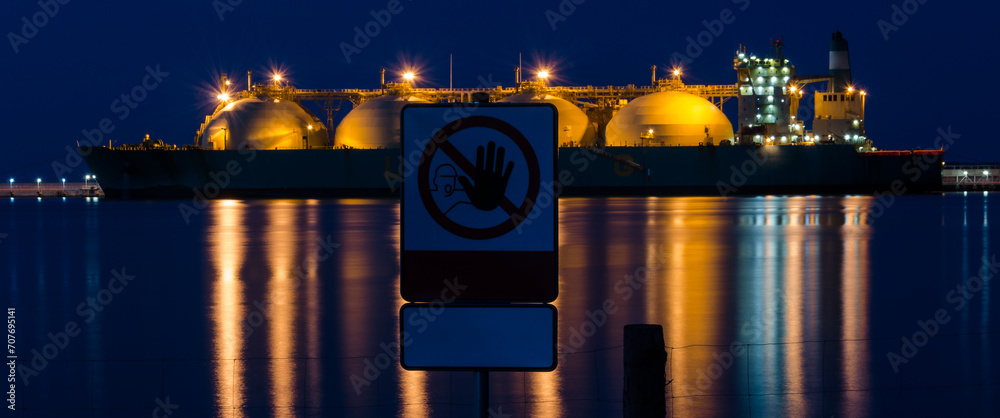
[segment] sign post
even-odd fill
[[[476,414],[487,417],[489,371],[550,371],[556,368],[557,312],[549,303],[558,297],[557,197],[553,192],[557,176],[557,110],[552,104],[412,104],[403,108],[401,119],[402,160],[400,293],[409,302],[400,309],[400,364],[406,370],[469,370],[474,372]]]

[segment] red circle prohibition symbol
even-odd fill
[[[497,118],[486,116],[471,116],[453,121],[436,132],[424,150],[418,166],[418,188],[421,198],[428,213],[436,222],[446,230],[457,236],[469,239],[483,240],[499,237],[516,228],[529,214],[538,196],[540,185],[540,169],[536,154],[525,136],[511,124]],[[429,183],[431,161],[438,150],[443,152],[454,161],[469,179],[475,182],[475,166],[466,158],[449,141],[450,137],[456,133],[469,128],[485,128],[494,130],[503,134],[512,140],[518,147],[526,160],[529,180],[528,188],[524,201],[519,205],[515,205],[505,195],[499,207],[509,215],[507,219],[494,226],[483,228],[474,228],[459,224],[446,216],[433,200]]]

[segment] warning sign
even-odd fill
[[[551,301],[557,294],[556,263],[557,198],[550,196],[540,202],[539,197],[556,178],[556,107],[547,104],[483,105],[456,108],[454,104],[441,105],[409,105],[402,112],[402,155],[405,162],[418,161],[415,170],[404,170],[401,209],[402,238],[401,287],[405,299],[413,301],[432,300],[439,294],[444,280],[453,278],[470,283],[468,292],[458,297],[463,300]]]

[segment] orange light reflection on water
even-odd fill
[[[841,296],[843,297],[842,313],[842,333],[840,337],[844,340],[842,357],[843,361],[839,368],[841,375],[840,379],[849,390],[843,394],[840,407],[842,415],[849,415],[856,411],[868,411],[869,407],[870,395],[855,389],[867,389],[870,385],[870,342],[863,339],[869,336],[869,324],[870,316],[869,297],[871,273],[869,263],[870,255],[869,244],[872,237],[867,211],[872,203],[872,198],[867,196],[846,196],[842,201],[846,220],[841,229],[842,241],[844,246]]]
[[[246,238],[243,231],[244,205],[236,201],[219,201],[210,210],[211,221],[208,241],[215,281],[212,286],[212,305],[210,311],[214,333],[213,339],[215,360],[215,399],[220,410],[231,410],[235,417],[243,416],[240,410],[244,402],[244,364],[242,360],[235,360],[242,357],[243,349],[243,331],[240,326],[244,316],[243,284],[240,275],[246,249]]]
[[[271,404],[273,408],[290,408],[296,406],[296,395],[295,391],[298,373],[295,360],[296,322],[296,287],[291,273],[296,264],[297,229],[295,222],[297,218],[297,205],[289,202],[275,202],[267,206],[267,222],[265,234],[269,248],[267,261],[270,268],[270,278],[267,283],[267,294],[269,298],[267,326],[268,336],[268,350],[270,358]]]
[[[403,405],[403,417],[431,416],[432,410],[428,404],[428,372],[420,371],[405,371],[396,363],[395,368],[400,377],[400,401]],[[400,258],[400,236],[399,207],[398,204],[393,212],[393,239],[391,239],[396,262],[398,263]],[[406,303],[402,298],[399,286],[398,274],[394,290],[396,306],[401,306]],[[397,345],[401,343],[396,335]]]

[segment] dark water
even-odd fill
[[[995,196],[973,193],[899,197],[883,203],[869,196],[716,198],[560,199],[560,264],[559,331],[563,354],[558,369],[550,373],[493,373],[491,385],[494,416],[621,416],[623,326],[632,323],[662,323],[668,354],[668,413],[678,416],[735,416],[996,415],[1000,409],[1000,328],[996,284],[971,277],[992,277],[999,235],[987,222],[1000,216]],[[22,364],[15,397],[22,416],[164,416],[165,405],[176,416],[470,416],[471,372],[406,372],[388,360],[397,345],[399,214],[396,200],[218,201],[185,219],[175,202],[133,202],[17,199],[0,205],[0,260],[5,306],[16,308],[16,352]],[[901,336],[914,343],[905,348]]]

